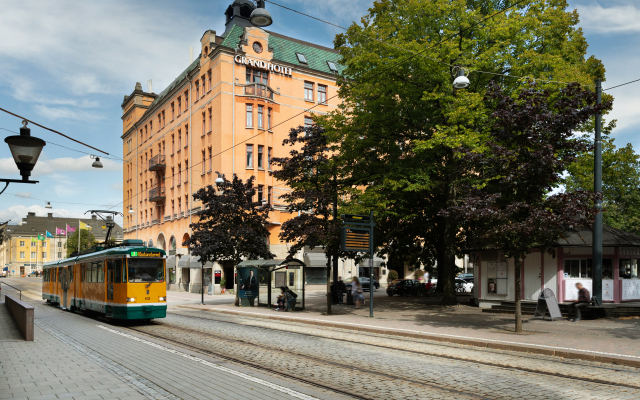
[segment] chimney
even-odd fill
[[[28,212],[28,214],[27,218],[31,217],[35,217],[36,215],[36,213],[34,212]]]

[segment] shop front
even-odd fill
[[[544,253],[534,249],[521,263],[521,292],[523,301],[536,301],[541,291],[546,288],[553,290],[559,302],[569,302],[577,300],[576,284],[581,283],[591,294],[593,285],[593,269],[591,239],[591,232],[587,230],[566,232],[565,238],[559,240],[554,254]],[[640,278],[638,274],[638,264],[640,260],[640,237],[605,226],[603,232],[602,302],[617,303],[640,300]],[[470,257],[479,268],[474,275],[474,291],[480,307],[487,307],[505,301],[515,301],[514,259],[505,258],[499,250],[471,252]]]

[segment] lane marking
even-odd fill
[[[465,336],[432,332],[428,332],[415,330],[396,328],[387,328],[371,325],[353,323],[337,321],[316,319],[299,317],[292,317],[285,319],[269,316],[269,319],[278,320],[288,322],[296,322],[296,320],[309,321],[327,323],[331,323],[354,326],[379,329],[392,332],[398,331],[421,334],[422,335],[429,335],[462,339],[508,344],[519,345],[524,347],[528,346],[542,348],[560,350],[567,350],[626,358],[640,359],[640,356],[627,355],[589,350],[565,347],[544,345],[529,343],[500,340]],[[242,314],[259,316],[263,317],[267,314],[241,311],[235,311],[229,312],[229,310],[212,308],[194,308],[186,307],[195,310],[212,310],[231,315],[236,314]],[[425,337],[420,339],[429,340],[429,338]],[[386,334],[382,332],[379,334]]]
[[[178,351],[166,347],[159,344],[148,341],[102,325],[96,325],[100,328],[119,335],[151,346],[156,348],[188,359],[210,367],[236,376],[287,394],[293,397],[305,400],[319,400],[318,398],[301,393],[293,390],[241,372],[212,363],[200,358]]]

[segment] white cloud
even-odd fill
[[[12,223],[16,223],[21,222],[22,218],[26,218],[28,212],[35,212],[39,216],[46,216],[51,210],[47,209],[43,206],[37,205],[25,206],[27,205],[16,205],[0,210],[0,221],[4,222],[8,220]],[[72,218],[70,217],[82,218],[83,216],[81,212],[77,212],[64,209],[59,209],[57,208],[53,211],[54,217],[63,217]]]
[[[60,174],[66,172],[99,172],[103,171],[108,172],[118,172],[122,171],[122,163],[118,161],[101,158],[103,168],[99,170],[91,167],[94,160],[88,155],[77,158],[67,157],[51,159],[44,159],[41,157],[38,161],[32,172],[32,176],[51,176],[59,181],[67,178]],[[0,158],[0,173],[4,175],[18,175],[19,173],[13,158]],[[64,183],[73,184],[77,183],[67,179]]]
[[[630,5],[605,8],[599,5],[576,5],[580,18],[580,26],[586,31],[602,33],[629,33],[640,32],[640,9]]]
[[[31,192],[18,192],[14,195],[26,198],[30,198],[31,196]]]
[[[35,108],[40,115],[53,120],[62,119],[67,119],[79,121],[93,122],[104,119],[104,115],[97,111],[87,111],[69,107],[51,107],[43,105],[37,105]]]

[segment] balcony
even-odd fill
[[[252,83],[244,86],[244,93],[245,95],[261,97],[266,98],[273,100],[274,98],[274,94],[273,90],[268,87],[267,85],[259,83]]]
[[[165,159],[165,155],[158,154],[150,159],[149,162],[149,170],[152,171],[164,170],[166,167]]]
[[[149,193],[149,201],[156,202],[164,202],[166,198],[165,188],[164,186],[162,187],[156,187],[150,190]]]

